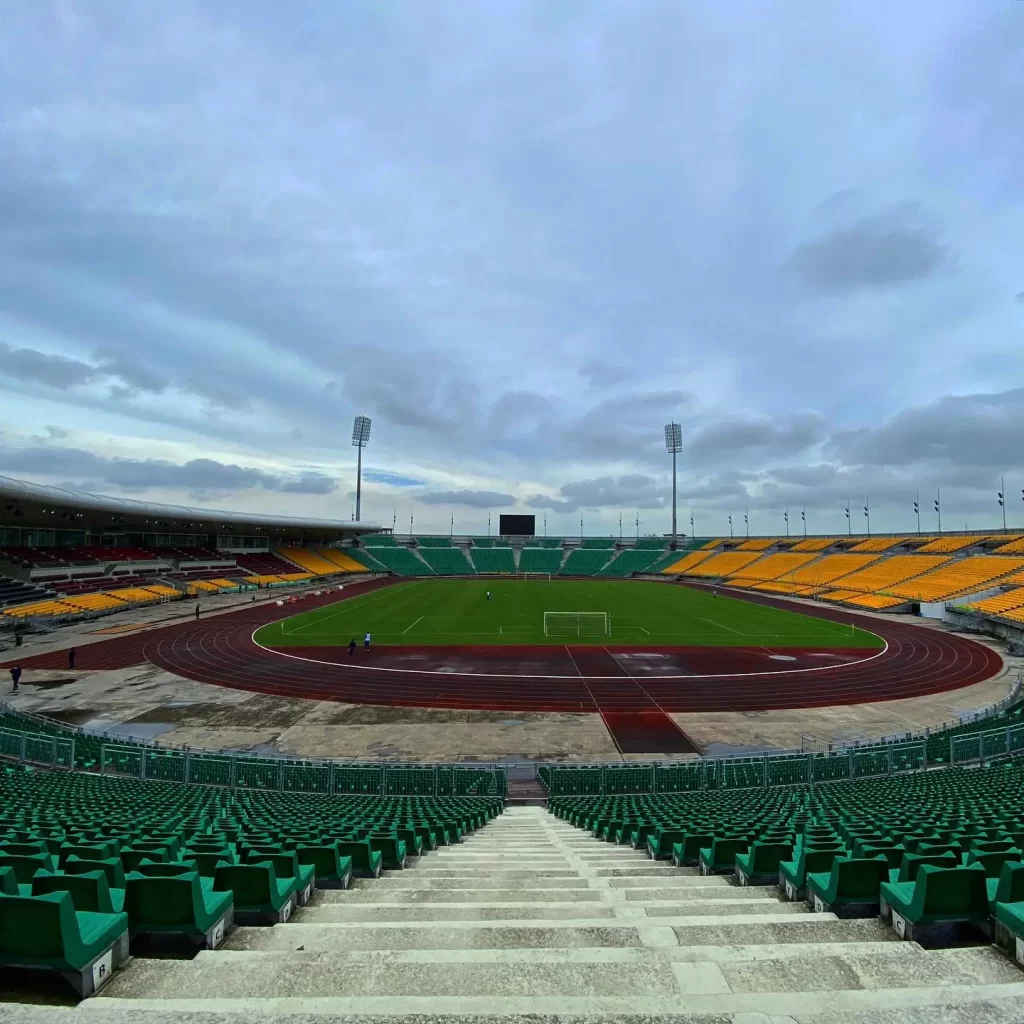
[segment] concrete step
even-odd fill
[[[649,904],[684,907],[714,904],[727,904],[740,907],[765,904],[780,908],[780,912],[798,913],[808,911],[805,903],[780,902],[777,890],[760,890],[765,895],[736,897],[733,890],[725,889],[714,890],[702,898],[686,899],[679,894],[688,890],[669,889],[631,890],[622,893],[623,899],[611,899],[610,890],[590,889],[535,889],[531,890],[473,889],[452,890],[440,889],[366,889],[350,891],[333,905],[347,906],[392,904],[396,905],[429,903],[440,906],[455,903],[521,904],[538,903],[572,903],[582,905],[590,903]],[[311,909],[326,905],[325,901],[313,905]]]
[[[254,955],[239,951],[189,962],[136,959],[113,977],[104,990],[105,998],[175,999],[204,998],[215,992],[219,1000],[326,998],[436,997],[452,999],[535,997],[637,999],[676,996],[816,995],[863,990],[917,989],[933,992],[942,988],[1011,986],[1024,995],[1024,982],[1017,967],[994,949],[958,950],[947,956],[931,953],[870,955],[841,953],[830,957],[771,959],[731,962],[671,960],[656,950],[631,962],[597,961],[567,952],[523,960],[467,961],[436,956],[427,962],[385,959],[367,960],[354,970],[332,952]]]

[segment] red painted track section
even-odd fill
[[[800,613],[855,624],[880,636],[889,644],[883,655],[854,664],[837,664],[818,671],[794,671],[784,662],[775,662],[770,674],[753,674],[747,648],[676,649],[677,659],[699,658],[701,673],[667,674],[640,667],[657,665],[657,648],[647,652],[632,647],[625,656],[599,647],[539,648],[549,660],[555,650],[564,665],[575,665],[575,676],[560,664],[558,673],[538,672],[527,648],[502,648],[508,672],[483,676],[445,671],[375,671],[400,649],[382,648],[349,662],[320,664],[261,649],[250,638],[257,626],[391,584],[389,579],[352,586],[279,609],[273,601],[205,619],[119,637],[78,648],[78,669],[121,668],[147,662],[196,681],[280,696],[370,704],[442,707],[462,709],[616,713],[664,711],[671,712],[744,711],[820,706],[908,698],[962,687],[987,679],[1002,668],[1001,658],[988,647],[940,631],[857,615],[841,609],[800,605]],[[55,652],[22,660],[23,668],[65,668],[66,654]],[[493,660],[476,659],[465,649],[449,649],[448,654],[468,665],[470,671],[494,673]],[[795,611],[792,603],[742,592],[742,599]],[[318,654],[326,662],[339,652],[329,649]],[[716,670],[711,678],[704,672],[712,662]]]

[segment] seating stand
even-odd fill
[[[60,971],[61,975],[71,986],[80,999],[88,998],[101,988],[113,975],[114,970],[123,966],[130,961],[129,944],[129,934],[126,930],[105,950],[79,971]]]
[[[978,921],[958,921],[915,924],[894,910],[882,896],[879,905],[879,916],[885,923],[890,924],[896,935],[903,939],[914,941],[927,948],[953,946],[962,944],[965,933],[972,938],[981,937],[993,941],[993,930],[991,922],[986,924]],[[1019,962],[1024,964],[1024,942],[1018,937],[1016,955]],[[1013,944],[1006,944],[1004,948],[1014,953]]]

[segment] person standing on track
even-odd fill
[[[349,656],[350,658],[353,657],[357,647],[357,643],[355,637],[351,638],[348,646]]]
[[[197,603],[195,607],[195,620],[198,621],[200,617],[200,605]]]
[[[12,693],[17,693],[19,689],[19,683],[22,673],[22,669],[19,665],[15,665],[10,670],[10,674],[13,686]]]
[[[364,651],[369,651],[371,646],[371,632],[367,631],[364,637]]]
[[[68,650],[68,668],[72,670],[75,668],[76,654],[76,649],[73,647]]]

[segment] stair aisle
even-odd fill
[[[460,844],[440,848],[377,880],[357,880],[350,891],[321,891],[285,925],[236,928],[220,950],[200,952],[192,961],[135,959],[75,1014],[89,1020],[155,1020],[198,1020],[190,1015],[235,1013],[255,1020],[358,1015],[395,1018],[416,1014],[436,1019],[485,1015],[509,1020],[526,1014],[598,1018],[671,1018],[674,1024],[853,1024],[922,1021],[1019,1021],[1024,1001],[1024,975],[1010,959],[989,946],[928,952],[912,942],[900,942],[879,920],[840,920],[830,914],[810,914],[806,905],[781,902],[776,887],[738,887],[732,879],[651,861],[640,851],[600,842],[536,806],[510,809]]]

